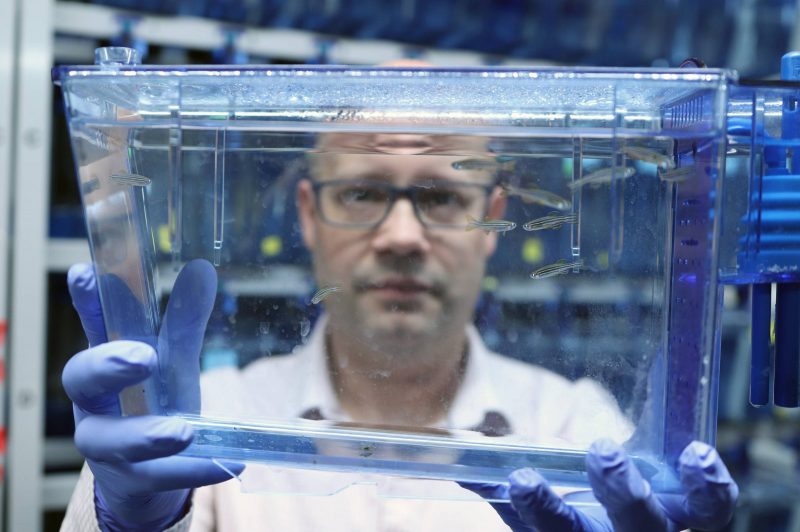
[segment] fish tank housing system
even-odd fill
[[[656,491],[677,491],[676,457],[692,439],[714,443],[724,285],[749,285],[752,293],[752,404],[799,407],[800,382],[800,53],[784,56],[781,81],[741,81],[735,71],[706,68],[404,68],[328,66],[143,66],[132,48],[100,48],[93,66],[56,66],[52,77],[63,93],[108,338],[143,340],[158,349],[158,369],[147,381],[120,394],[124,415],[153,414],[179,416],[192,423],[196,436],[186,455],[282,464],[294,467],[467,481],[503,481],[516,467],[535,466],[552,484],[586,488],[585,446],[538,441],[535,437],[487,437],[445,427],[418,431],[285,417],[220,406],[200,407],[182,382],[193,373],[160,338],[166,303],[178,272],[197,258],[214,265],[220,284],[198,362],[204,374],[246,367],[261,357],[277,357],[303,345],[323,306],[308,302],[317,287],[297,223],[295,186],[305,176],[325,134],[372,140],[378,135],[418,135],[427,138],[482,139],[477,160],[489,160],[499,182],[523,191],[543,191],[531,199],[509,193],[506,216],[517,228],[497,237],[497,251],[488,266],[475,321],[488,346],[506,356],[565,375],[566,379],[590,378],[613,396],[632,427],[625,446]],[[523,223],[558,214],[568,216],[562,226],[526,231]],[[353,143],[337,157],[361,156],[370,144]],[[475,160],[475,155],[456,151],[461,160]],[[616,342],[602,347],[611,329]]]

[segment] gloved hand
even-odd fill
[[[509,484],[461,483],[467,488],[488,499],[510,499],[511,503],[491,503],[506,524],[515,532],[529,531],[548,532],[671,532],[690,527],[700,530],[715,530],[724,526],[732,517],[738,495],[738,487],[714,448],[700,442],[693,442],[686,447],[679,458],[679,473],[684,493],[675,495],[654,493],[620,445],[605,439],[594,443],[589,450],[586,461],[588,475],[595,497],[603,507],[579,510],[567,504],[550,489],[542,476],[530,468],[514,471],[509,477]]]
[[[68,285],[74,306],[78,312],[91,347],[70,358],[62,374],[64,388],[73,402],[76,446],[86,459],[95,479],[95,504],[98,521],[102,530],[161,530],[170,526],[185,514],[191,488],[225,481],[231,476],[210,460],[173,455],[186,448],[192,441],[193,433],[190,425],[179,418],[148,415],[121,417],[118,393],[125,388],[142,381],[155,371],[159,362],[155,350],[146,343],[131,341],[107,341],[94,270],[91,265],[79,264],[68,270]],[[199,407],[199,356],[206,326],[216,295],[216,272],[208,262],[197,260],[187,264],[177,277],[162,323],[157,344],[160,351],[170,350],[170,364],[180,364],[179,379],[186,402]],[[237,475],[243,469],[243,465],[225,462],[225,466]],[[128,288],[117,279],[119,285]]]

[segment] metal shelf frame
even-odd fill
[[[53,3],[47,0],[5,0],[2,19],[14,21],[16,29],[16,57],[12,78],[14,85],[14,126],[11,138],[11,236],[12,242],[10,287],[8,370],[9,451],[7,465],[7,512],[5,524],[7,530],[41,530],[42,518],[45,346],[47,307],[46,250],[50,168],[51,110],[52,89],[49,72],[52,65],[53,49]]]
[[[7,16],[0,18],[0,370],[3,370],[0,379],[0,438],[6,438],[6,395],[7,385],[5,368],[6,364],[6,346],[8,283],[10,248],[9,236],[10,224],[9,212],[10,208],[12,143],[14,78],[16,33],[15,28],[15,7],[10,0],[3,0],[0,4]],[[4,519],[5,469],[7,462],[4,454],[0,454],[0,524]]]

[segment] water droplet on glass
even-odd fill
[[[305,337],[309,334],[310,330],[310,322],[307,318],[303,318],[300,323],[300,333],[301,337]]]

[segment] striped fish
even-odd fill
[[[330,294],[337,291],[341,290],[341,287],[337,286],[327,286],[319,289],[314,293],[311,299],[311,304],[318,304]]]
[[[658,173],[659,179],[665,182],[677,183],[685,181],[693,175],[695,170],[694,166],[687,166],[664,171]]]
[[[469,170],[510,170],[514,168],[515,162],[512,157],[504,156],[497,156],[493,158],[480,158],[466,159],[454,162],[451,166],[456,170],[460,170],[464,171]]]
[[[608,167],[600,169],[572,182],[568,183],[569,188],[573,190],[586,185],[590,185],[594,187],[610,183],[614,174],[619,179],[626,179],[634,175],[636,172],[635,168],[626,166],[624,167]]]
[[[96,177],[94,177],[89,180],[85,182],[81,185],[81,192],[85,195],[92,193],[100,188],[100,180]]]
[[[142,186],[147,186],[151,184],[151,179],[145,176],[139,174],[125,173],[121,173],[117,174],[113,174],[110,176],[112,180],[121,185]]]
[[[493,232],[503,233],[512,230],[516,227],[516,223],[512,221],[497,219],[491,220],[487,218],[481,221],[467,214],[467,221],[466,232],[477,228],[486,231],[486,233]]]
[[[571,209],[572,205],[570,201],[546,190],[540,189],[525,189],[506,184],[501,185],[503,191],[500,193],[504,196],[516,196],[526,203],[534,203],[561,210],[567,210]]]
[[[540,268],[532,272],[529,276],[533,279],[542,279],[568,273],[574,269],[580,269],[584,267],[584,259],[578,259],[577,261],[571,262],[562,259],[554,263]]]
[[[629,146],[624,146],[621,151],[629,158],[647,163],[654,164],[661,169],[668,170],[675,168],[675,163],[673,158],[655,150],[643,147]]]
[[[564,224],[573,224],[577,223],[577,214],[571,213],[573,214],[562,215],[554,210],[546,216],[527,222],[522,226],[525,231],[535,231],[549,229],[559,229]]]

